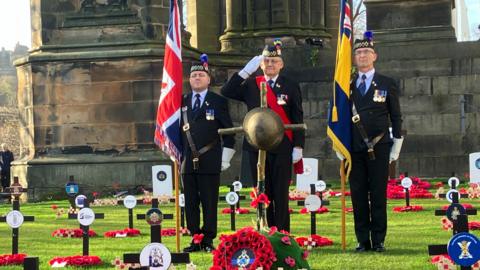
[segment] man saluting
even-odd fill
[[[285,65],[281,56],[281,41],[274,41],[274,46],[266,46],[261,55],[253,57],[241,71],[234,74],[220,92],[225,96],[246,103],[248,111],[260,106],[260,82],[267,82],[267,98],[268,107],[277,113],[284,123],[303,123],[302,98],[298,83],[294,82],[279,73]],[[271,202],[267,210],[267,221],[269,226],[275,226],[281,230],[290,231],[290,220],[288,202],[289,183],[292,175],[292,162],[300,168],[304,143],[304,131],[286,131],[282,142],[274,149],[267,152],[265,168],[265,192]],[[257,172],[258,151],[245,140],[242,148],[248,152],[251,172],[256,186]],[[264,74],[260,76],[253,76],[260,66]]]

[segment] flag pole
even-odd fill
[[[180,228],[179,230],[180,222],[180,218],[179,197],[179,167],[177,162],[175,159],[174,164],[174,171],[175,191],[175,206],[176,226],[176,250],[178,254],[180,251]]]
[[[345,195],[346,189],[345,185],[346,183],[345,164],[345,160],[342,160],[340,166],[341,187],[341,207],[342,211],[341,218],[341,237],[342,251],[345,252],[346,248],[346,214],[345,212],[346,208]]]

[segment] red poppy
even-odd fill
[[[0,266],[13,265],[18,265],[23,264],[24,258],[28,255],[24,254],[6,254],[4,255],[0,255]]]
[[[194,234],[193,237],[193,243],[195,244],[199,244],[203,241],[204,235],[205,234]]]

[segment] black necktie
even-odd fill
[[[366,76],[364,73],[361,78],[361,82],[358,87],[358,89],[362,95],[363,97],[366,93]]]
[[[274,88],[274,82],[271,78],[270,80],[267,81],[269,82],[267,82],[272,89]]]
[[[196,99],[195,100],[193,108],[193,111],[196,112],[200,107],[201,102],[200,101],[200,94],[197,93],[195,96]]]

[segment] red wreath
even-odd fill
[[[325,207],[321,207],[316,211],[315,212],[315,213],[320,214],[329,212],[329,209]],[[305,207],[303,208],[298,212],[301,214],[307,214],[311,212],[306,208]]]
[[[102,264],[102,263],[101,259],[97,256],[82,256],[78,255],[76,256],[60,257],[56,257],[50,260],[48,264],[52,265],[56,263],[58,264],[62,264],[66,262],[66,266],[89,266],[98,265]]]
[[[400,207],[395,207],[394,206],[393,211],[398,213],[399,212],[413,212],[422,211],[423,209],[423,207],[421,206],[398,206]]]
[[[246,214],[250,213],[250,210],[246,208],[236,208],[235,211],[236,214]],[[231,214],[232,211],[231,208],[225,208],[222,210],[222,214]]]
[[[68,229],[60,228],[62,229],[58,229],[51,233],[53,237],[70,238],[81,238],[83,234],[83,233],[82,229],[76,228],[78,229]],[[91,230],[90,229],[88,233],[90,238],[91,237],[97,236],[97,234],[95,231]]]
[[[126,235],[128,237],[134,237],[140,235],[140,230],[133,228],[126,228],[122,230],[118,230],[108,231],[104,233],[104,237],[110,238],[114,238],[118,234],[122,235]]]
[[[18,265],[23,264],[24,258],[28,255],[24,254],[6,254],[4,255],[0,255],[0,266],[13,265]]]
[[[465,203],[460,204],[466,209],[473,209],[473,205],[471,204]],[[447,210],[450,205],[445,205],[440,209],[444,210]]]
[[[309,246],[313,248],[315,247],[319,247],[333,245],[333,241],[331,239],[314,234],[309,237],[298,237],[295,239],[299,246],[304,247],[309,247]]]
[[[235,252],[242,248],[250,248],[255,255],[255,259],[248,269],[249,270],[254,270],[260,267],[264,269],[270,269],[276,259],[276,255],[270,242],[267,238],[250,227],[246,227],[230,235],[220,235],[220,243],[215,251],[213,251],[213,265],[211,269],[235,270],[238,268],[230,266],[230,263]]]

